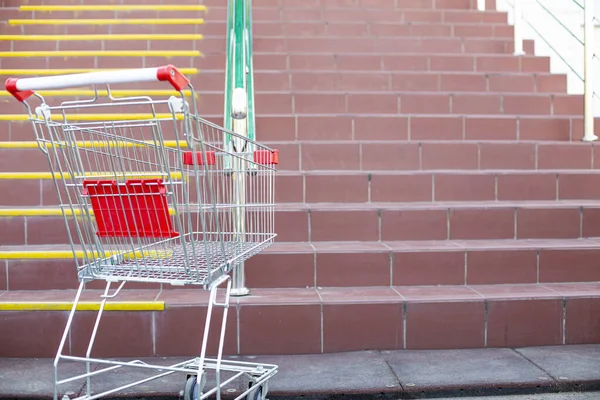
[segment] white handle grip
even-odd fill
[[[8,78],[5,84],[6,90],[10,93],[18,100],[22,102],[38,90],[62,89],[81,86],[126,83],[149,82],[168,81],[176,90],[180,91],[189,84],[189,80],[175,67],[171,65],[167,65],[156,68],[148,68],[93,72],[76,74],[63,75],[29,78],[20,79],[14,78]]]

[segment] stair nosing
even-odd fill
[[[590,286],[598,287],[599,282],[580,282],[576,283],[562,283],[512,284],[423,286],[339,287],[305,288],[254,288],[249,296],[231,299],[240,306],[266,304],[286,305],[297,304],[348,304],[381,303],[419,303],[489,301],[509,301],[549,299],[596,298],[600,296],[597,290],[591,290]],[[164,309],[154,311],[163,312],[174,306],[206,304],[208,296],[198,296],[197,291],[185,289],[169,289],[160,291],[154,299],[150,300],[158,289],[137,289],[123,292],[136,292],[140,295],[148,294],[149,299],[141,302],[145,304],[164,304]],[[72,301],[76,290],[64,290],[54,294],[55,300],[43,301],[28,299],[38,297],[41,293],[56,292],[49,290],[26,290],[22,291],[6,291],[0,294],[0,304],[7,304],[23,302],[39,303]],[[99,295],[103,290],[85,290],[92,295]],[[136,300],[123,300],[123,303],[135,304]]]
[[[425,250],[434,251],[446,251],[453,252],[458,251],[529,250],[574,250],[578,249],[595,250],[600,250],[600,237],[598,238],[549,239],[498,239],[444,240],[360,241],[287,242],[276,242],[260,254],[277,254],[320,253],[334,252],[345,253],[370,252],[406,252],[415,251],[420,252]],[[73,259],[72,253],[68,244],[60,245],[28,245],[0,246],[0,260],[13,259],[5,257],[7,253],[27,254],[33,252],[48,254],[57,253],[63,253],[70,256],[56,259]]]

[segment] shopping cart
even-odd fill
[[[268,380],[278,372],[276,365],[227,360],[222,357],[231,286],[229,272],[239,264],[271,245],[274,239],[274,177],[278,156],[277,151],[198,117],[195,92],[188,79],[172,65],[162,67],[7,80],[6,89],[27,107],[39,148],[47,157],[75,257],[80,284],[54,362],[54,400],[59,396],[58,385],[85,378],[86,392],[78,399],[95,399],[174,373],[186,374],[183,393],[185,399],[203,399],[213,395],[220,399],[226,386],[235,382],[244,388],[234,399],[264,400],[268,390]],[[172,365],[151,365],[138,360],[126,362],[90,357],[106,301],[115,298],[127,282],[144,282],[177,285],[195,285],[210,292],[199,358]],[[85,357],[64,354],[64,348],[85,284],[93,280],[106,280],[97,315]],[[154,370],[160,373],[101,393],[92,393],[91,378],[124,366]],[[115,97],[109,88],[112,83],[169,82],[177,93],[168,99],[156,100],[149,97]],[[66,101],[50,107],[37,90],[94,86],[94,99]],[[214,359],[206,357],[211,317],[215,306],[223,308],[217,355]],[[86,373],[59,380],[58,365],[61,360],[86,362]],[[31,96],[39,101],[38,107],[28,104]],[[106,90],[97,90],[96,85],[106,85]],[[116,108],[121,115],[106,113]],[[214,386],[208,390],[207,381],[214,382]],[[93,368],[92,363],[109,366]],[[236,141],[234,147],[226,140]],[[231,146],[240,150],[227,151]]]

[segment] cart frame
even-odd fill
[[[278,152],[239,134],[210,123],[198,117],[193,88],[188,79],[171,65],[161,67],[19,79],[11,78],[6,81],[6,90],[27,107],[40,150],[46,154],[52,173],[57,162],[49,154],[62,146],[69,150],[72,163],[77,164],[82,160],[78,145],[59,143],[53,139],[52,129],[61,129],[62,133],[78,129],[96,132],[99,127],[78,128],[76,124],[67,122],[66,110],[112,104],[134,106],[152,104],[152,122],[165,121],[156,115],[154,105],[160,103],[168,105],[175,128],[175,134],[180,136],[177,126],[177,113],[183,113],[184,127],[213,129],[220,137],[207,140],[202,135],[195,137],[184,131],[187,144],[193,151],[183,154],[178,142],[176,153],[192,159],[182,171],[206,178],[209,165],[215,165],[211,158],[224,157],[233,168],[222,176],[232,180],[231,191],[227,196],[235,202],[230,208],[232,220],[229,233],[222,225],[220,204],[210,179],[203,181],[207,205],[198,208],[202,217],[201,232],[187,231],[180,226],[181,235],[175,236],[173,229],[149,232],[141,230],[139,218],[134,220],[135,229],[128,226],[129,231],[120,232],[122,221],[107,228],[99,226],[107,221],[102,219],[115,190],[108,194],[99,190],[109,185],[104,181],[94,188],[101,193],[94,199],[104,201],[102,208],[94,204],[96,242],[84,251],[85,266],[78,267],[79,286],[54,361],[54,399],[59,400],[59,385],[85,379],[86,393],[76,398],[90,400],[100,398],[175,373],[185,373],[187,378],[184,389],[184,400],[201,400],[213,395],[219,400],[225,387],[239,379],[247,383],[247,388],[233,399],[265,400],[269,381],[277,373],[278,367],[272,364],[243,362],[223,359],[223,349],[228,311],[232,289],[232,281],[229,274],[237,265],[272,244],[276,235],[273,231],[273,175],[278,159]],[[100,323],[108,301],[117,297],[128,281],[147,282],[178,285],[198,285],[209,292],[207,311],[199,357],[169,366],[148,364],[141,360],[121,361],[96,358],[91,356]],[[64,354],[71,327],[87,282],[103,279],[106,283],[86,352],[84,357]],[[110,91],[111,83],[168,82],[179,94],[181,98],[172,97],[167,101],[154,101],[147,97],[114,99]],[[178,239],[185,250],[188,234],[192,242],[202,239],[206,249],[207,236],[217,237],[226,260],[211,264],[208,253],[202,258],[196,257],[196,248],[192,245],[193,255],[183,251],[183,266],[177,267],[177,277],[172,273],[174,266],[164,266],[175,250],[170,241]],[[131,367],[152,370],[158,374],[98,393],[92,392],[92,378],[122,368]],[[68,220],[75,217],[77,205],[88,220],[84,220],[82,226],[93,227],[88,202],[82,207],[81,196],[93,198],[84,179],[71,186],[84,189],[76,205],[68,192],[69,204],[61,206],[74,256],[78,258],[74,239],[78,238],[82,247],[91,236],[83,234],[79,224],[75,225],[77,236],[71,233]],[[68,88],[93,85],[96,94],[93,99],[64,102],[59,106],[49,107],[37,90]],[[247,233],[246,208],[254,204],[246,204],[247,192],[247,175],[268,176],[263,183],[267,187],[264,197],[255,195],[263,201],[255,205],[263,222],[249,221],[257,226]],[[207,347],[214,306],[224,308],[216,358],[207,358]],[[160,247],[168,254],[153,267],[143,264],[146,251],[152,248],[139,238],[146,237],[172,247]],[[137,237],[139,241],[124,249],[122,245],[117,256],[104,251],[102,236],[103,229],[109,230],[110,243],[124,245],[115,238]],[[59,365],[61,361],[85,362],[85,373],[59,380]],[[244,152],[228,153],[224,137],[243,145]],[[110,103],[97,103],[99,96],[95,85],[106,85]],[[216,383],[213,388],[205,391],[207,372],[213,372]],[[231,254],[224,252],[225,235],[234,241]],[[153,195],[148,198],[148,187],[143,187],[143,199],[151,199],[156,204],[156,186],[152,187]],[[61,196],[58,179],[67,179],[60,169],[61,176],[54,175],[54,182],[60,200]],[[54,122],[51,112],[57,110],[62,111],[63,123]],[[203,212],[213,216],[215,224],[208,230]],[[33,109],[27,100],[32,96],[40,100],[41,105]],[[166,152],[161,136],[157,144],[155,135],[155,148]],[[258,240],[247,245],[246,240],[252,234],[257,234]],[[126,192],[125,196],[138,199],[140,187],[137,192]],[[133,253],[130,269],[123,267],[128,261],[126,255]],[[186,100],[184,89],[191,91],[191,107]],[[220,287],[225,300],[216,301]],[[263,236],[255,232],[262,227],[267,229]],[[99,369],[92,369],[92,363],[107,366]],[[156,165],[169,162],[158,157]],[[167,175],[171,178],[171,170],[163,164]],[[113,121],[113,126],[132,128]],[[157,213],[155,209],[144,209],[148,214]],[[76,171],[84,176],[87,171],[82,168]],[[254,162],[247,162],[249,150]],[[48,131],[49,141],[43,131],[44,126]],[[164,239],[166,233],[176,239]],[[137,141],[129,137],[132,147]],[[223,378],[221,372],[233,374]],[[224,149],[215,148],[219,141]],[[204,269],[199,268],[202,261],[206,264]],[[115,219],[112,208],[109,217]],[[71,178],[75,179],[76,172],[71,172]],[[128,217],[135,216],[135,212],[129,212]],[[168,216],[159,221],[170,221]],[[62,400],[70,398],[65,393]],[[264,168],[262,175],[258,168]],[[189,202],[185,204],[190,210]]]

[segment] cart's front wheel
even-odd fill
[[[261,385],[259,385],[259,387],[255,389],[255,390],[251,392],[246,396],[246,400],[262,400],[263,398],[263,386]],[[252,383],[248,386],[252,387],[253,386]]]
[[[187,380],[185,385],[184,392],[184,400],[198,400],[201,396],[204,384],[204,379],[201,378],[201,383],[199,388],[197,376],[190,376]]]

